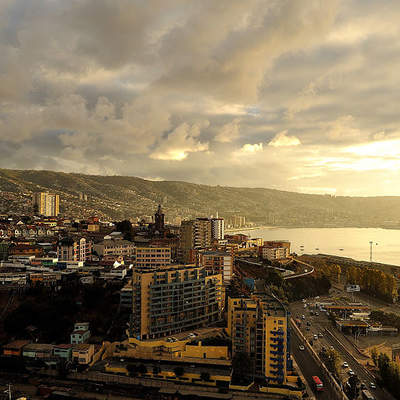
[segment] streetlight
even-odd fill
[[[373,241],[369,241],[370,247],[370,262],[372,262],[372,248],[374,243]],[[375,243],[375,245],[378,245],[378,243]]]

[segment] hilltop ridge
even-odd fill
[[[109,176],[89,175],[41,170],[22,170],[0,169],[0,214],[29,213],[31,193],[38,191],[51,191],[61,195],[61,212],[68,217],[83,217],[94,215],[113,220],[139,217],[152,214],[158,203],[161,203],[169,220],[177,216],[185,218],[213,215],[218,211],[221,216],[228,218],[233,215],[240,215],[257,224],[263,224],[287,226],[320,226],[338,227],[349,226],[372,227],[400,227],[400,197],[348,197],[297,193],[265,188],[245,188],[222,186],[211,186],[178,181],[151,181],[135,177],[123,176]],[[79,199],[80,192],[86,194],[88,200],[84,201]]]

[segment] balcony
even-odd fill
[[[272,330],[269,332],[273,335],[278,335],[283,336],[285,332],[282,330]]]

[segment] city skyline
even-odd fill
[[[1,0],[0,5],[0,107],[0,168],[41,169],[96,174],[136,176],[153,180],[180,180],[202,184],[272,188],[297,192],[345,195],[400,195],[398,184],[400,141],[398,104],[399,62],[396,56],[400,41],[398,22],[400,7],[395,1],[263,1],[193,1],[171,0],[167,3],[159,1],[91,0],[64,2],[59,0],[21,1]]]

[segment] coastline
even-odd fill
[[[239,233],[243,232],[264,229],[373,229],[394,230],[400,230],[400,225],[399,227],[377,226],[306,226],[288,225],[290,226],[282,225],[265,225],[260,226],[237,228],[233,228],[225,229],[225,233]]]

